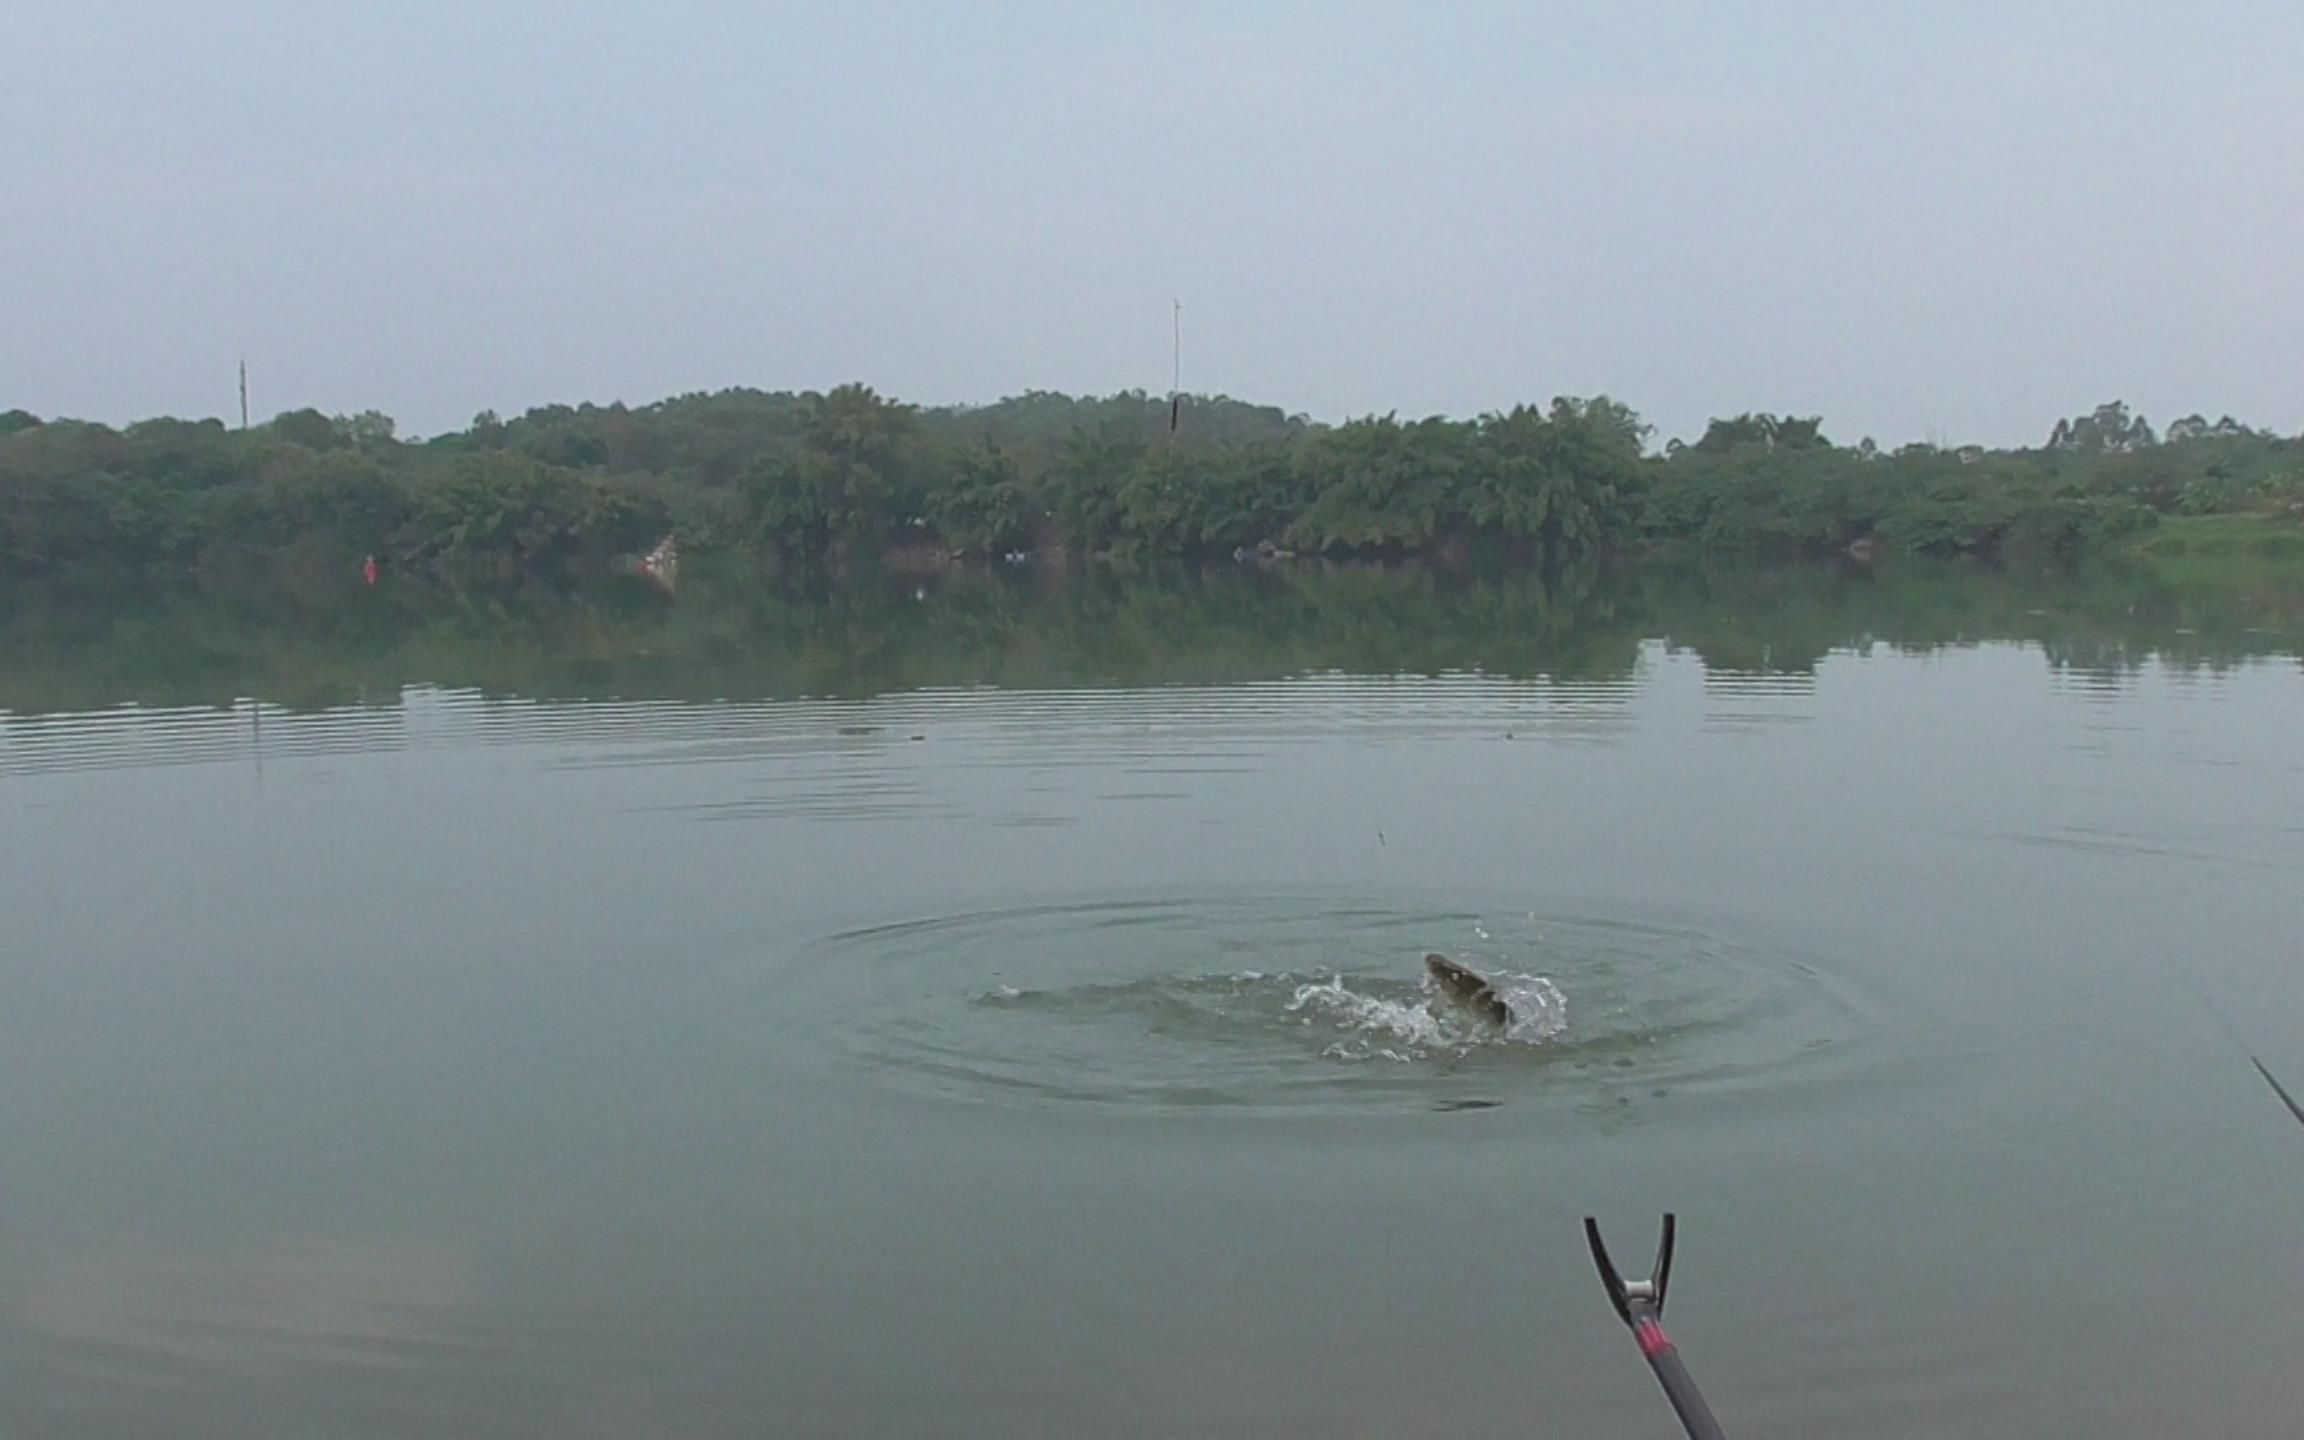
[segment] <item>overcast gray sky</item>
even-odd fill
[[[2035,443],[2057,417],[2118,396],[2161,422],[2192,410],[2304,428],[2304,2],[1860,3],[1119,3],[701,4],[15,0],[0,37],[0,405],[111,420],[231,411],[236,357],[248,356],[257,411],[383,409],[418,434],[551,400],[643,402],[690,389],[820,387],[853,378],[925,403],[1168,385],[1171,299],[1184,303],[1184,383],[1335,419],[1376,411],[1465,414],[1558,394],[1614,393],[1673,435],[1745,408],[1822,413],[1833,436]]]

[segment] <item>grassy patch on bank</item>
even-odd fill
[[[2280,511],[2170,517],[2163,519],[2133,549],[2134,556],[2169,578],[2192,576],[2304,576],[2304,517],[2292,512]]]

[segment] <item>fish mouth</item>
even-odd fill
[[[1451,999],[1502,1027],[1509,1028],[1514,1018],[1510,1007],[1486,979],[1468,968],[1437,953],[1428,952],[1423,959],[1427,972]]]

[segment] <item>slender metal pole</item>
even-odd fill
[[[1674,1345],[1664,1331],[1653,1306],[1645,1300],[1629,1300],[1634,1337],[1691,1440],[1725,1440],[1724,1434],[1698,1389]]]
[[[1181,305],[1180,299],[1173,302],[1173,362],[1171,400],[1170,433],[1176,433],[1180,418],[1181,330]]]

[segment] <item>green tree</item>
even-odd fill
[[[274,438],[315,451],[328,451],[347,443],[347,439],[331,418],[312,408],[306,407],[276,415],[265,427]]]
[[[1092,429],[1079,429],[1069,433],[1044,485],[1042,517],[1052,528],[1057,542],[1083,553],[1094,553],[1111,545],[1119,536],[1122,512],[1121,490],[1147,452],[1147,443],[1129,427],[1109,421]]]
[[[885,399],[868,386],[852,383],[835,388],[809,405],[802,418],[802,436],[818,472],[812,482],[823,498],[832,542],[843,546],[889,529],[894,518],[893,502],[899,498],[903,477],[900,472],[902,448],[913,427],[910,407]]]
[[[1312,549],[1396,551],[1420,549],[1464,518],[1463,483],[1477,463],[1472,425],[1433,418],[1405,425],[1391,414],[1354,421],[1314,435],[1298,454],[1314,498],[1290,531],[1295,543]]]
[[[355,415],[334,417],[331,424],[340,442],[355,449],[372,450],[387,447],[395,443],[397,423],[389,416],[372,409]]]
[[[2089,414],[2057,422],[2048,442],[2048,449],[2086,455],[2128,452],[2157,444],[2152,427],[2142,415],[2131,415],[2125,402],[2113,401],[2098,406]]]
[[[930,497],[928,520],[938,535],[953,549],[971,555],[1000,555],[1028,545],[1033,521],[1032,503],[1014,460],[996,445],[986,440],[971,447],[958,458],[942,485]]]

